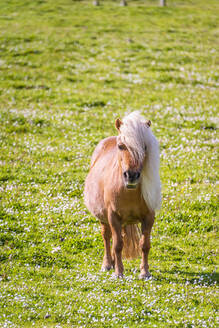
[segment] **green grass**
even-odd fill
[[[191,327],[216,327],[218,279],[216,251],[217,247],[217,161],[218,67],[218,28],[219,6],[217,0],[168,0],[167,8],[160,8],[157,1],[130,1],[128,7],[121,7],[118,2],[102,1],[100,7],[94,7],[91,1],[51,0],[1,0],[0,8],[0,198],[0,327]],[[103,254],[103,245],[97,220],[90,215],[83,203],[83,187],[93,149],[100,139],[115,134],[114,120],[133,110],[140,110],[143,115],[152,121],[152,128],[160,143],[161,152],[162,208],[157,216],[152,235],[152,245],[149,262],[153,278],[145,282],[138,279],[140,259],[125,262],[125,279],[114,280],[111,273],[99,273]]]

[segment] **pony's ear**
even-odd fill
[[[149,127],[151,126],[151,121],[149,120],[144,123]]]
[[[120,132],[120,126],[123,124],[121,120],[120,119],[116,119],[115,124],[116,129]]]

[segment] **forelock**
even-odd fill
[[[145,123],[145,119],[137,112],[133,112],[127,116],[123,119],[123,123],[120,128],[120,133],[121,141],[125,143],[130,152],[132,153],[134,158],[141,161],[144,159],[145,154],[145,150],[147,146],[147,140],[148,128],[146,124]]]

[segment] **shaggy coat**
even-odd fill
[[[90,212],[100,220],[102,228],[102,234],[105,248],[105,252],[102,269],[107,270],[114,266],[117,277],[123,275],[123,268],[121,256],[122,248],[123,254],[127,257],[135,257],[140,252],[142,253],[141,274],[142,278],[149,276],[148,265],[148,254],[150,246],[150,233],[154,220],[155,210],[160,208],[161,200],[161,188],[159,174],[159,146],[157,141],[150,128],[151,121],[146,122],[138,112],[133,112],[124,118],[123,121],[116,119],[116,127],[119,132],[118,137],[114,136],[101,140],[94,151],[92,157],[90,170],[85,182],[85,203]],[[112,254],[110,250],[110,239],[112,235],[113,241]],[[140,234],[137,224],[141,222],[141,232]]]

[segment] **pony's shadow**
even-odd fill
[[[219,273],[215,272],[214,273],[206,272],[199,273],[197,272],[190,272],[178,270],[172,270],[166,271],[168,270],[160,270],[160,275],[156,275],[156,280],[164,280],[181,284],[182,283],[186,283],[204,285],[211,285],[216,283],[217,285],[219,282]]]

